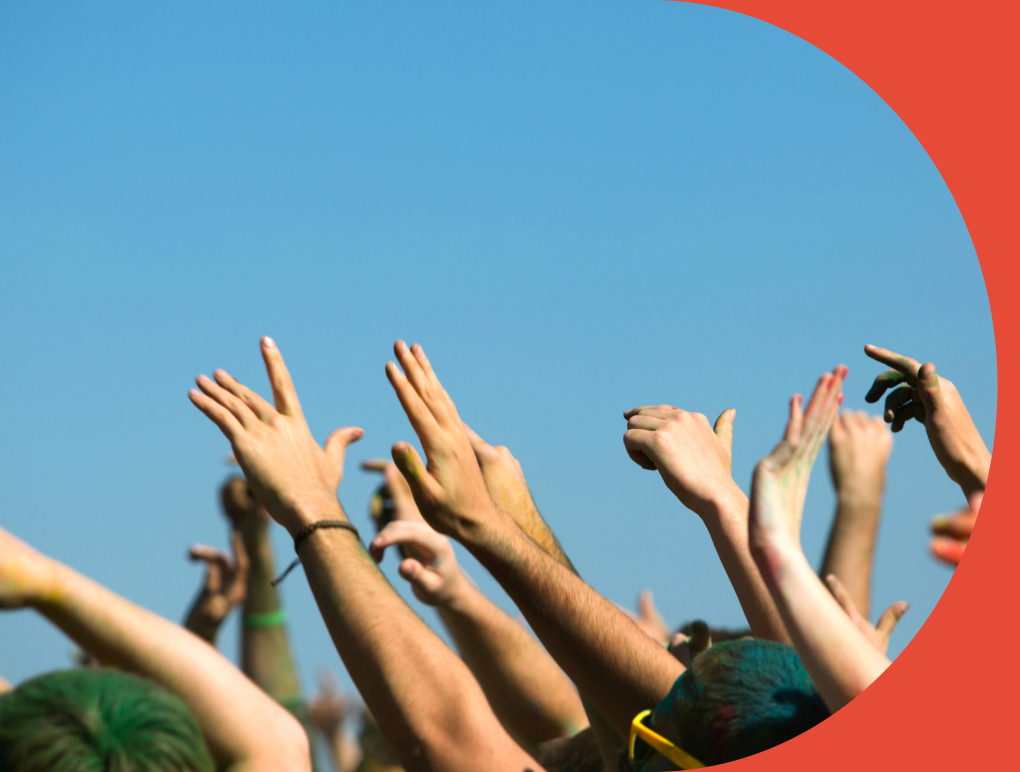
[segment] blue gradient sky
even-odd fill
[[[628,606],[643,587],[651,588],[667,620],[740,625],[741,611],[700,522],[623,452],[624,409],[662,401],[710,415],[737,407],[734,477],[746,490],[754,463],[781,437],[788,397],[840,362],[850,366],[845,405],[857,409],[879,367],[862,354],[868,342],[933,362],[957,384],[990,447],[995,424],[996,376],[993,331],[983,280],[967,229],[938,171],[904,124],[871,89],[831,57],[784,31],[738,14],[680,3],[588,1],[551,4],[409,3],[260,4],[4,4],[0,9],[0,319],[6,339],[0,450],[1,526],[130,598],[170,618],[181,619],[202,572],[183,558],[190,542],[228,543],[215,498],[229,446],[185,396],[195,374],[222,367],[267,394],[257,339],[271,333],[287,358],[313,431],[322,440],[337,426],[359,424],[367,434],[352,450],[340,497],[357,525],[368,531],[367,502],[376,482],[356,464],[414,436],[382,373],[394,338],[421,341],[467,422],[521,459],[539,505],[585,578],[608,598]],[[901,597],[912,604],[890,647],[899,654],[929,614],[952,574],[927,555],[927,521],[964,503],[933,457],[921,427],[910,425],[895,441],[875,573],[874,614]],[[66,664],[70,644],[28,611],[0,617],[0,672],[13,681]],[[283,585],[296,651],[306,686],[321,665],[343,671],[300,571]],[[808,496],[803,539],[809,558],[819,561],[834,505],[823,455]],[[470,575],[505,608],[511,604],[476,563],[464,557]],[[280,564],[292,557],[288,538],[276,529]],[[405,597],[411,598],[388,556],[383,567]],[[221,647],[236,654],[234,622]]]

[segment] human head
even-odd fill
[[[47,673],[20,684],[15,690],[0,696],[0,769],[13,772],[213,772],[214,764],[195,717],[180,699],[148,680],[118,671],[98,667]]]
[[[590,727],[570,737],[551,740],[541,744],[535,757],[547,772],[605,772],[605,766],[593,731]]]
[[[697,656],[648,719],[647,725],[704,764],[714,765],[753,755],[793,738],[827,718],[829,713],[794,649],[779,643],[754,639],[744,639],[715,644]],[[674,769],[676,765],[651,752],[632,765],[643,772],[657,772]]]

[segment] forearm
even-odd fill
[[[267,769],[309,769],[308,742],[296,721],[265,695],[212,647],[179,626],[134,605],[97,584],[63,566],[56,566],[54,587],[34,604],[37,609],[85,650],[104,663],[148,677],[182,699],[197,717],[214,757],[221,766],[257,762]]]
[[[429,769],[460,770],[492,769],[519,771],[536,765],[505,733],[486,703],[485,696],[464,663],[419,619],[391,588],[368,555],[348,531],[323,529],[313,533],[302,546],[302,560],[309,583],[338,651],[371,712],[408,771]]]
[[[762,573],[766,578],[802,662],[830,710],[836,712],[867,687],[888,667],[889,662],[857,628],[817,577],[800,548],[795,546],[782,546],[764,550],[758,557]]]
[[[881,489],[865,496],[844,492],[838,494],[836,513],[827,545],[820,576],[835,575],[845,587],[859,612],[867,619],[870,615],[870,589],[873,561],[881,510]]]
[[[652,708],[665,696],[684,669],[680,663],[642,631],[621,611],[586,584],[570,570],[556,561],[512,523],[508,523],[497,513],[493,522],[465,538],[465,545],[499,582],[518,606],[546,648],[577,686],[622,737],[628,733],[631,720],[640,711]]]
[[[511,734],[532,751],[544,741],[573,735],[588,724],[578,693],[568,678],[533,636],[483,595],[463,573],[454,599],[436,608],[457,645],[463,659],[482,688],[496,715]]]
[[[218,633],[222,622],[222,618],[215,618],[209,615],[206,610],[206,600],[204,591],[200,590],[186,616],[183,627],[216,648]]]
[[[708,530],[720,560],[733,588],[753,634],[757,638],[789,644],[791,639],[781,616],[751,553],[748,530],[749,503],[747,498],[735,484],[732,491],[715,505],[702,518]]]
[[[243,672],[270,696],[291,708],[299,704],[301,699],[300,683],[292,654],[279,592],[270,584],[277,572],[267,527],[260,524],[243,528],[241,533],[250,562],[241,628],[241,660]]]

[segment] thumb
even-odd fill
[[[880,617],[876,625],[876,631],[887,639],[909,607],[905,601],[897,601],[884,611]]]
[[[416,502],[420,505],[422,501],[430,500],[437,497],[437,490],[438,486],[427,470],[416,450],[406,442],[398,442],[393,447],[391,452],[394,462],[408,484]]]
[[[714,430],[728,452],[731,451],[733,439],[733,425],[736,415],[736,410],[732,407],[722,412],[715,423]]]
[[[349,445],[361,439],[364,435],[364,431],[357,427],[346,427],[337,430],[330,434],[323,445],[323,449],[332,464],[335,473],[338,477],[342,475],[344,460],[346,449]]]
[[[920,395],[925,407],[930,411],[936,407],[941,401],[942,397],[940,385],[935,366],[933,363],[929,362],[922,365],[918,371],[917,378],[917,390]]]

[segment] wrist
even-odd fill
[[[840,514],[846,513],[851,514],[866,514],[876,512],[881,509],[881,505],[884,483],[870,486],[845,486],[837,490],[837,503]]]
[[[313,523],[324,520],[338,520],[349,521],[338,499],[334,496],[302,504],[294,505],[288,513],[288,517],[280,521],[294,539],[302,530]]]
[[[719,490],[697,513],[710,528],[716,524],[724,526],[732,525],[745,529],[749,510],[749,500],[742,490],[731,480],[730,484]]]

